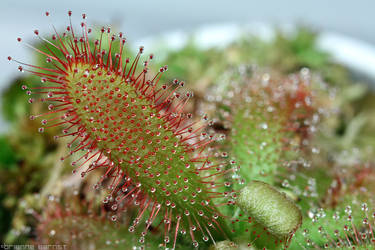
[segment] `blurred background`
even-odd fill
[[[6,58],[9,54],[26,62],[30,55],[30,51],[16,44],[16,38],[21,36],[29,42],[33,37],[33,30],[37,28],[43,31],[49,31],[52,23],[58,28],[66,26],[67,19],[66,10],[72,10],[77,17],[83,12],[87,13],[90,23],[111,24],[125,33],[129,40],[133,42],[144,37],[154,36],[164,32],[177,30],[186,32],[194,30],[204,25],[223,23],[231,23],[240,24],[258,22],[275,25],[290,24],[305,24],[324,31],[332,31],[370,43],[375,44],[375,34],[374,29],[375,19],[374,14],[375,2],[370,0],[348,1],[333,0],[329,1],[320,0],[314,1],[305,1],[291,0],[284,2],[268,0],[264,1],[258,1],[238,0],[234,2],[209,0],[203,1],[196,0],[182,1],[165,0],[161,1],[130,1],[114,0],[102,2],[97,2],[85,0],[81,1],[54,1],[42,0],[30,1],[22,0],[18,1],[2,0],[0,11],[0,28],[3,32],[1,44],[0,57]],[[15,67],[4,59],[0,61],[1,69],[0,91],[4,90],[9,79],[15,76]],[[47,9],[52,15],[49,22],[43,14]],[[0,123],[0,131],[4,131],[6,125],[1,118]]]
[[[305,1],[291,0],[284,2],[268,0],[264,1],[258,1],[238,0],[234,2],[209,0],[203,1],[196,0],[182,1],[165,0],[161,1],[131,1],[113,0],[102,2],[97,2],[85,0],[81,1],[54,1],[42,0],[30,1],[22,0],[18,1],[2,0],[0,11],[0,28],[3,32],[1,44],[0,57],[5,59],[0,61],[1,69],[0,91],[4,90],[9,79],[15,76],[15,66],[7,62],[6,57],[10,55],[23,61],[27,61],[31,56],[30,51],[16,43],[16,38],[20,36],[31,42],[33,38],[33,30],[37,28],[43,31],[50,31],[52,22],[57,28],[66,27],[67,17],[67,10],[72,10],[76,18],[83,12],[87,14],[89,23],[102,25],[109,24],[125,33],[129,41],[133,43],[145,37],[152,37],[170,31],[180,31],[187,32],[195,30],[203,25],[260,23],[278,26],[289,24],[304,24],[322,31],[334,32],[372,44],[375,44],[375,34],[374,29],[375,19],[374,14],[375,2],[370,0],[348,1],[333,0],[329,1],[320,0],[314,1]],[[6,125],[1,118],[0,123],[0,131],[4,131]],[[43,13],[47,10],[51,12],[51,18],[46,19]]]
[[[74,199],[89,201],[92,197],[88,193],[99,174],[95,174],[81,182],[71,175],[72,169],[68,163],[60,163],[58,158],[66,152],[66,144],[53,141],[54,129],[41,135],[36,132],[41,123],[28,120],[29,113],[40,113],[46,108],[37,104],[30,107],[27,103],[28,98],[20,89],[21,84],[32,82],[35,78],[20,74],[15,63],[9,63],[6,58],[10,55],[20,61],[44,63],[46,59],[36,56],[30,49],[16,42],[17,37],[22,37],[26,42],[38,46],[33,30],[38,29],[42,34],[51,35],[53,24],[59,32],[68,25],[67,10],[73,10],[73,25],[80,22],[82,13],[87,14],[89,26],[97,29],[109,23],[114,31],[123,31],[132,49],[145,44],[147,53],[153,52],[157,55],[162,55],[156,66],[166,62],[170,66],[170,77],[176,76],[187,81],[196,93],[196,98],[202,101],[206,87],[222,79],[221,74],[231,66],[252,63],[286,74],[295,73],[306,67],[317,73],[328,85],[338,89],[336,105],[340,111],[329,125],[330,135],[320,141],[325,147],[331,165],[359,165],[373,159],[375,144],[374,136],[375,128],[375,94],[370,91],[375,85],[375,0],[348,1],[336,0],[301,1],[297,0],[281,1],[268,0],[264,1],[240,0],[234,1],[202,0],[178,1],[174,0],[148,1],[109,0],[105,1],[72,0],[60,1],[27,1],[1,0],[0,7],[1,48],[0,53],[0,152],[0,242],[23,243],[38,236],[42,239],[49,231],[48,220],[38,220],[36,214],[49,214],[49,209],[43,204],[44,199],[52,200],[67,193],[80,194],[79,198],[66,198],[71,204],[83,204]],[[195,34],[195,44],[191,44],[190,32]],[[247,26],[248,34],[237,28]],[[45,10],[51,13],[49,18],[44,17]],[[288,34],[288,30],[295,30],[293,35]],[[245,36],[238,41],[239,33]],[[259,41],[259,37],[268,41]],[[273,38],[269,40],[270,32]],[[332,181],[332,176],[326,182]],[[375,179],[375,170],[372,174]]]

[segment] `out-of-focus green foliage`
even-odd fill
[[[2,114],[5,119],[10,122],[16,122],[25,117],[25,114],[29,113],[30,107],[27,101],[28,97],[21,89],[22,84],[24,84],[23,81],[28,79],[22,78],[18,78],[11,84],[9,86],[2,95]]]
[[[189,84],[190,88],[197,88],[197,92],[204,87],[215,83],[224,71],[230,67],[237,66],[243,64],[254,64],[264,68],[271,68],[285,74],[296,72],[305,67],[309,68],[315,72],[320,73],[325,81],[334,85],[339,85],[351,83],[352,81],[346,68],[341,65],[334,63],[329,54],[318,49],[316,45],[317,34],[310,29],[305,27],[300,27],[295,33],[289,34],[279,31],[275,32],[275,37],[269,41],[265,41],[257,37],[245,35],[228,46],[224,48],[212,48],[204,50],[195,45],[193,38],[182,49],[168,53],[166,57],[161,64],[168,64],[170,73],[165,75],[166,79],[176,76],[185,81]]]
[[[255,37],[246,35],[224,48],[199,49],[192,38],[182,49],[168,53],[165,59],[159,64],[169,64],[169,72],[163,76],[165,81],[172,81],[174,76],[187,82],[187,87],[195,91],[195,104],[199,103],[199,99],[210,93],[209,87],[220,87],[223,83],[224,74],[228,69],[246,64],[255,65],[285,74],[297,72],[306,67],[323,79],[332,89],[332,94],[336,94],[335,101],[339,113],[331,118],[331,122],[320,138],[323,150],[328,150],[335,153],[335,157],[340,158],[342,151],[354,148],[358,148],[360,159],[369,160],[374,153],[375,143],[372,136],[375,132],[374,108],[375,102],[375,93],[368,89],[367,85],[353,79],[349,70],[345,67],[333,61],[330,55],[317,47],[316,42],[318,34],[307,27],[301,27],[291,34],[277,31],[273,39],[265,41]],[[193,105],[189,111],[197,111],[197,105]],[[229,82],[227,78],[225,84],[233,84],[236,82]],[[349,157],[352,159],[356,156],[353,152]]]
[[[16,155],[13,149],[9,143],[9,142],[5,136],[1,136],[0,139],[0,168],[3,169],[9,169],[13,167],[16,162]]]

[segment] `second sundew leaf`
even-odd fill
[[[236,160],[241,178],[240,183],[247,183],[253,180],[259,180],[273,185],[279,180],[277,176],[284,172],[289,162],[299,160],[303,150],[309,146],[309,138],[316,129],[316,124],[322,114],[317,111],[321,104],[315,98],[314,87],[309,75],[296,74],[286,77],[275,73],[271,74],[254,71],[250,73],[246,70],[241,69],[232,73],[233,83],[225,92],[230,94],[225,98],[224,103],[228,103],[226,111],[219,106],[220,111],[218,116],[223,124],[229,128],[229,145],[223,145]]]
[[[278,167],[282,152],[281,133],[279,133],[281,125],[274,121],[271,126],[269,124],[272,119],[267,118],[268,114],[261,112],[264,108],[259,108],[262,110],[248,109],[246,107],[246,103],[244,103],[243,107],[237,107],[238,109],[234,111],[231,136],[231,141],[232,154],[236,159],[241,168],[240,172],[243,179],[247,182],[251,180],[259,180],[264,181],[270,184],[274,183],[274,176]]]
[[[184,83],[177,80],[163,85],[159,81],[167,66],[162,67],[155,76],[148,76],[148,65],[153,57],[151,54],[143,63],[143,69],[138,70],[143,46],[133,61],[125,57],[123,48],[125,43],[122,33],[117,36],[113,35],[109,29],[102,28],[100,36],[92,45],[89,41],[90,30],[83,21],[80,32],[81,36],[77,36],[72,25],[67,28],[68,33],[53,35],[51,42],[40,36],[38,31],[33,32],[45,43],[45,50],[37,50],[40,54],[44,55],[49,66],[42,66],[25,64],[8,57],[10,61],[20,62],[19,70],[41,77],[42,87],[29,88],[22,86],[30,94],[47,95],[40,100],[48,103],[48,113],[32,115],[31,119],[42,118],[39,132],[43,133],[46,129],[61,126],[64,134],[55,136],[56,140],[62,137],[73,137],[68,145],[70,152],[62,160],[83,151],[72,163],[75,168],[72,173],[78,173],[83,177],[88,173],[99,168],[104,169],[104,174],[95,187],[100,189],[102,184],[108,184],[109,194],[103,202],[114,202],[120,206],[123,203],[133,203],[139,206],[138,214],[129,227],[128,232],[141,232],[140,237],[144,238],[152,227],[163,228],[162,246],[175,248],[177,239],[184,236],[190,238],[194,247],[230,238],[231,234],[219,210],[220,206],[232,205],[234,192],[231,188],[231,182],[222,180],[224,176],[235,170],[227,169],[225,160],[216,157],[207,149],[210,143],[221,138],[206,132],[207,123],[202,122],[190,123],[191,115],[183,113],[185,105],[192,96],[191,92],[181,91]],[[112,43],[119,39],[118,51],[113,49]],[[104,47],[103,39],[108,40],[108,47]],[[30,104],[36,101],[35,96],[29,99]]]

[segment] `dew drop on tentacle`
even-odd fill
[[[111,217],[112,222],[113,221],[117,221],[117,217],[118,216],[114,215],[112,216]]]

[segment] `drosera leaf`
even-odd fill
[[[86,15],[83,13],[83,21],[78,29],[70,24],[64,33],[55,33],[50,41],[37,32],[35,35],[44,42],[45,49],[41,50],[23,42],[22,38],[16,39],[47,58],[48,66],[33,65],[20,62],[10,57],[8,59],[19,64],[19,71],[26,72],[41,78],[42,87],[21,87],[31,95],[29,103],[40,101],[47,103],[49,111],[42,114],[32,114],[29,119],[41,119],[40,133],[55,127],[61,127],[63,133],[54,138],[71,137],[72,139],[67,145],[69,149],[68,155],[62,156],[61,161],[78,154],[76,159],[72,161],[73,173],[78,174],[83,178],[89,173],[99,168],[104,169],[104,174],[94,187],[99,189],[103,185],[108,185],[108,195],[102,202],[114,202],[118,204],[133,203],[139,207],[137,216],[129,227],[129,233],[138,232],[142,228],[142,237],[146,237],[151,227],[155,226],[163,228],[162,246],[175,248],[177,240],[185,235],[191,238],[191,243],[195,247],[231,237],[230,231],[218,207],[233,205],[231,183],[227,181],[224,186],[221,180],[225,175],[235,170],[226,168],[226,161],[213,155],[208,149],[211,142],[221,139],[205,131],[208,124],[206,115],[201,122],[190,122],[191,115],[184,113],[184,107],[194,94],[183,89],[184,82],[175,79],[171,84],[161,84],[160,79],[169,67],[163,65],[153,77],[148,74],[148,66],[154,56],[150,55],[141,63],[144,48],[140,47],[139,51],[133,60],[126,57],[124,51],[125,40],[122,33],[116,35],[112,33],[110,28],[102,28],[100,35],[94,44],[90,44],[90,30],[85,23]],[[112,46],[115,40],[121,45],[116,49]],[[108,46],[104,46],[104,40],[108,41]]]

